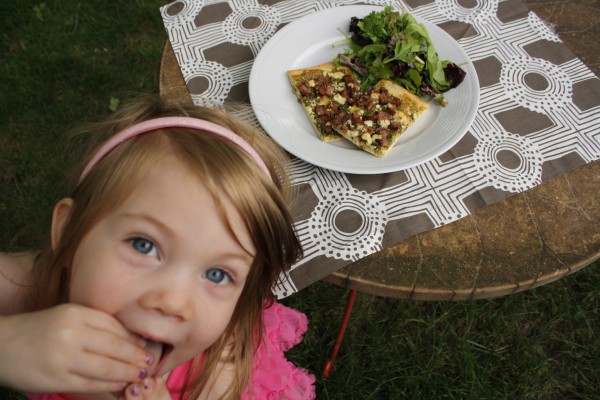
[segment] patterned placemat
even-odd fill
[[[428,162],[402,171],[378,175],[352,175],[319,168],[294,157],[290,167],[292,183],[299,188],[300,200],[294,210],[297,232],[304,248],[304,256],[274,290],[279,297],[288,296],[352,262],[396,243],[412,235],[453,222],[485,206],[531,188],[571,169],[600,158],[600,81],[559,39],[552,29],[518,0],[477,2],[471,9],[463,7],[453,0],[362,1],[288,0],[237,1],[233,0],[178,0],[161,8],[162,19],[194,103],[200,105],[218,104],[229,101],[248,102],[248,81],[254,58],[268,39],[287,23],[320,10],[354,4],[391,5],[434,23],[450,34],[468,54],[477,72],[480,86],[480,103],[474,122],[463,138],[447,152]],[[249,104],[238,116],[259,126]]]

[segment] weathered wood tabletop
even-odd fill
[[[357,261],[328,276],[326,280],[337,285],[376,295],[424,300],[460,300],[499,297],[549,283],[585,267],[600,257],[600,161],[594,161],[526,191],[485,207],[470,215],[447,225],[410,237],[391,247]],[[596,75],[600,75],[600,10],[583,1],[525,1],[530,9],[550,25],[565,43]],[[167,41],[164,51],[160,75],[160,93],[166,100],[177,102],[192,102],[171,47]]]

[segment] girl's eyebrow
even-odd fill
[[[228,253],[225,255],[231,258],[240,260],[249,269],[254,259],[254,257],[250,255],[247,252],[243,251],[239,253]]]
[[[124,218],[136,220],[140,220],[151,224],[157,226],[161,230],[171,235],[175,235],[177,233],[166,224],[156,218],[146,214],[139,213],[126,213],[122,214],[123,219]]]
[[[156,218],[150,215],[139,213],[126,213],[122,214],[123,219],[124,218],[136,220],[140,220],[157,226],[159,230],[161,230],[169,235],[175,236],[176,234],[175,230],[174,230],[164,223]],[[224,256],[229,258],[241,260],[245,265],[247,264],[249,268],[253,261],[255,256],[250,254],[244,249],[240,246],[242,250],[239,252],[235,252],[229,251],[224,254]]]

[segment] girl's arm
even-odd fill
[[[0,253],[0,315],[7,315],[29,311],[31,311],[31,305],[29,301],[31,290],[27,281],[27,277],[32,267],[35,256],[34,253]]]

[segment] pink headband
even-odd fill
[[[104,157],[120,144],[129,139],[138,135],[160,129],[165,128],[189,128],[203,131],[226,139],[235,144],[247,153],[251,157],[267,176],[271,180],[270,172],[264,162],[255,150],[244,140],[239,136],[230,130],[220,125],[207,121],[195,118],[187,117],[164,117],[144,121],[129,127],[110,138],[94,155],[84,169],[80,177],[80,182],[87,176],[91,169],[95,167]]]

